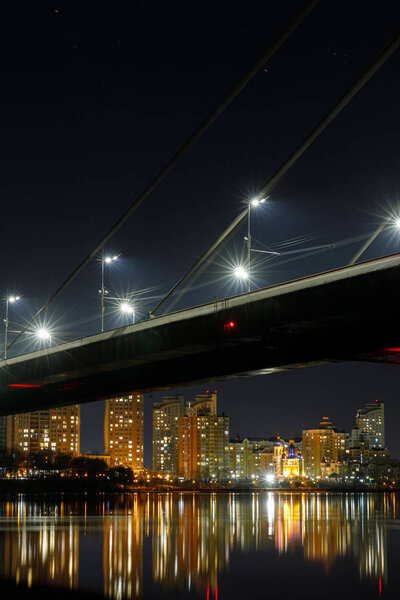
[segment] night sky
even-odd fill
[[[135,2],[125,3],[23,2],[2,8],[1,43],[1,158],[0,282],[3,299],[10,293],[20,293],[22,301],[12,307],[10,329],[20,329],[122,214],[162,166],[302,6],[301,1],[231,3],[221,2]],[[397,0],[367,1],[323,0],[178,166],[107,245],[106,251],[121,255],[106,271],[106,284],[111,296],[135,297],[139,318],[144,318],[157,301],[222,232],[366,66],[400,22],[400,4]],[[400,211],[400,85],[400,52],[395,53],[299,161],[254,217],[252,231],[256,246],[285,252],[344,240],[340,249],[255,260],[256,286],[261,287],[346,264],[363,242],[350,243],[351,238],[370,234],[383,219]],[[386,404],[388,449],[400,457],[400,440],[398,435],[400,366],[349,363],[183,389],[187,400],[200,391],[219,389],[219,408],[231,417],[231,434],[244,436],[300,435],[302,428],[315,426],[326,413],[340,429],[351,429],[356,408],[379,397]],[[94,259],[41,320],[52,328],[54,341],[68,340],[99,331],[100,263]],[[239,232],[178,306],[188,306],[245,291],[232,281],[230,269],[244,258],[243,232]],[[102,450],[102,402],[82,406],[82,450]],[[400,251],[400,236],[389,227],[364,255],[365,259]],[[145,459],[149,466],[151,455],[151,402],[163,394],[146,395]],[[105,327],[113,328],[124,322],[109,300]],[[25,335],[16,352],[35,347],[32,337]]]

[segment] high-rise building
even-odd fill
[[[254,474],[253,455],[253,446],[248,439],[235,439],[229,441],[229,477],[239,480],[242,479],[251,479]]]
[[[134,393],[126,396],[120,396],[106,400],[105,418],[104,425],[105,449],[106,454],[110,455],[110,462],[112,467],[122,466],[131,468],[134,472],[143,470],[143,395]]]
[[[16,450],[24,454],[43,452],[66,453],[76,457],[80,452],[80,405],[69,406],[27,413],[23,413],[6,417],[6,437],[7,453]]]
[[[217,393],[207,393],[203,394],[196,395],[192,401],[188,401],[186,406],[185,415],[191,417],[191,416],[206,415],[217,415]]]
[[[180,417],[184,416],[184,399],[183,395],[163,397],[162,402],[158,402],[153,405],[153,469],[156,471],[162,471],[170,473],[177,473],[179,462],[179,436],[178,421]]]
[[[50,423],[49,430],[50,448],[53,452],[70,454],[77,457],[80,453],[80,405],[75,405],[61,407],[54,409],[50,409]]]
[[[336,469],[338,465],[344,462],[346,458],[346,453],[348,446],[348,434],[344,432],[339,432],[330,421],[328,417],[323,417],[318,429],[303,430],[303,444],[302,444],[304,464],[304,472],[307,477],[316,478],[321,476],[321,465],[324,465],[324,472],[327,473],[326,465],[331,465],[332,469]]]
[[[229,419],[226,415],[217,416],[217,394],[197,395],[194,400],[187,403],[186,416],[178,418],[179,436],[179,474],[187,479],[191,478],[204,480],[215,479],[222,479],[228,476],[229,466]]]
[[[385,432],[384,409],[384,404],[377,399],[374,403],[366,404],[364,408],[358,409],[356,416],[356,426],[360,433],[368,437],[370,448],[383,449],[385,448]]]
[[[204,416],[180,417],[179,422],[179,474],[186,479],[199,479],[203,480],[216,479],[223,479],[227,477],[228,473],[229,431],[229,416],[216,416],[202,415]]]

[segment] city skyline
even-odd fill
[[[214,22],[198,17],[189,40],[184,25],[191,18],[184,4],[162,9],[151,48],[141,23],[154,19],[147,6],[134,6],[123,20],[117,9],[110,12],[66,9],[57,13],[38,6],[27,9],[24,25],[14,7],[7,7],[9,27],[4,42],[4,55],[17,42],[26,60],[13,52],[3,77],[9,94],[5,96],[6,134],[12,146],[4,154],[2,253],[2,293],[21,296],[10,312],[10,337],[16,334],[96,240],[125,209],[158,168],[303,4],[294,0],[273,7],[256,4],[245,16],[234,7],[213,6]],[[240,210],[361,70],[388,36],[399,14],[398,2],[388,1],[377,7],[342,2],[333,7],[320,4],[229,109],[163,185],[104,250],[119,259],[105,271],[105,287],[116,297],[136,296],[137,319],[141,319]],[[252,214],[252,236],[262,244],[282,250],[312,246],[366,234],[399,208],[396,128],[399,120],[398,57],[394,55],[318,140],[268,201]],[[247,380],[248,392],[243,391],[243,384],[218,383],[225,411],[231,415],[232,426],[241,434],[240,399],[253,397],[259,418],[245,427],[259,429],[261,421],[271,421],[271,430],[288,434],[296,428],[297,395],[289,389],[297,385],[309,419],[313,403],[334,403],[338,410],[321,409],[348,430],[345,405],[382,397],[394,415],[387,434],[394,453],[400,455],[393,425],[400,417],[394,392],[398,379],[396,367],[347,364],[318,369],[303,373]],[[94,260],[61,301],[45,315],[54,327],[54,341],[99,330],[100,263]],[[263,263],[256,283],[261,287],[347,263],[360,243],[354,247],[348,245],[301,260]],[[189,305],[245,290],[245,284],[225,278],[235,260],[245,253],[241,232],[188,298]],[[375,240],[364,258],[398,251],[399,237],[388,233]],[[105,314],[106,328],[129,322],[132,316],[113,311],[111,299]],[[83,427],[85,449],[97,449],[100,441]],[[99,432],[102,426],[102,412],[83,407]],[[283,423],[273,409],[285,402],[288,417]]]
[[[400,588],[400,435],[400,333],[396,292],[400,284],[400,1],[322,0],[168,2],[135,0],[129,3],[6,3],[3,7],[0,175],[0,579],[5,596],[20,598],[49,593],[71,600],[90,596],[99,600],[283,598],[397,600]]]
[[[358,408],[379,399],[383,401],[389,414],[395,413],[395,404],[397,396],[393,385],[397,378],[395,366],[380,367],[372,364],[380,371],[380,377],[375,379],[375,392],[371,389],[371,385],[358,385],[367,375],[372,367],[358,363],[342,365],[345,380],[356,369],[360,376],[343,392],[343,380],[337,378],[337,370],[329,366],[323,368],[327,384],[316,408],[308,399],[315,386],[312,370],[262,377],[266,388],[260,394],[260,384],[252,379],[237,380],[204,386],[181,388],[174,390],[175,395],[183,395],[186,401],[200,394],[218,389],[219,410],[229,415],[231,436],[254,437],[273,436],[279,434],[285,438],[300,437],[303,429],[317,426],[323,416],[328,415],[338,428],[350,432],[355,426],[355,415]],[[102,424],[104,412],[103,402],[97,402],[92,404],[82,405],[82,412],[88,415],[82,424],[83,440],[84,451],[102,451],[102,433],[87,427],[93,412]],[[161,392],[144,395],[144,456],[145,466],[150,467],[152,463],[152,403],[161,402],[163,397],[172,394]],[[391,417],[386,424],[386,432],[387,444],[395,458],[400,457],[400,447],[396,433],[396,425]],[[296,393],[302,412],[276,410],[277,406],[293,406],[293,397]],[[246,399],[248,410],[243,412],[241,405],[231,400],[239,394]],[[268,414],[270,418],[254,419],[255,410],[258,415]],[[268,398],[268,390],[272,387],[272,398]],[[384,371],[393,373],[389,379]]]
[[[350,431],[339,430],[328,416],[322,416],[319,425],[308,424],[301,432],[301,437],[291,434],[285,439],[278,434],[272,435],[265,429],[261,438],[245,431],[243,437],[235,436],[230,428],[230,416],[219,411],[218,392],[207,391],[185,400],[183,395],[163,396],[162,401],[152,404],[152,458],[150,473],[183,482],[232,484],[246,482],[262,486],[294,481],[304,484],[320,481],[341,482],[345,485],[364,483],[371,485],[394,485],[398,480],[400,465],[385,444],[385,418],[384,403],[377,399],[358,407],[353,417],[353,426]],[[1,418],[0,447],[4,459],[6,455],[17,458],[15,463],[26,469],[35,464],[35,454],[62,455],[100,459],[111,469],[130,468],[137,477],[150,467],[143,462],[144,452],[143,428],[144,422],[143,395],[134,394],[125,396],[118,395],[106,401],[104,417],[104,452],[85,452],[80,455],[80,405],[16,415]],[[49,457],[45,461],[53,463]]]

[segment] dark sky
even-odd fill
[[[23,297],[10,316],[16,329],[25,323],[130,204],[160,168],[304,3],[299,1],[231,3],[221,2],[135,2],[125,3],[23,2],[2,8],[1,43],[1,219],[0,224],[1,294],[18,293]],[[122,255],[106,272],[110,295],[136,294],[139,319],[214,240],[353,81],[400,22],[400,5],[396,0],[368,1],[323,0],[292,36],[167,179],[108,244],[107,250]],[[385,215],[394,215],[399,207],[400,54],[398,50],[294,167],[253,220],[253,235],[257,242],[283,251],[343,240],[370,233]],[[317,425],[322,414],[328,414],[339,427],[351,428],[356,407],[379,397],[386,404],[388,444],[400,456],[398,384],[400,371],[397,367],[346,364],[220,384],[220,408],[231,416],[231,431],[243,435],[299,434],[303,427]],[[52,327],[57,342],[98,331],[100,264],[94,260],[54,305],[43,320]],[[263,286],[347,263],[360,243],[290,261],[283,257],[255,263],[256,285]],[[242,291],[229,279],[229,268],[243,257],[243,236],[238,234],[180,305],[190,305]],[[82,449],[102,447],[101,405],[84,405]],[[400,244],[395,232],[387,230],[370,248],[364,259],[396,251]],[[150,399],[146,397],[146,458],[150,457]],[[112,328],[121,323],[109,302],[106,327]],[[27,349],[32,342],[25,339],[16,351]],[[200,389],[185,389],[188,398]]]

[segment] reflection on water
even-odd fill
[[[308,494],[261,493],[247,494],[134,494],[123,497],[107,497],[95,502],[50,502],[20,499],[0,503],[0,575],[28,585],[49,584],[75,589],[81,586],[80,576],[85,575],[85,587],[101,588],[107,598],[143,598],[143,575],[146,565],[153,590],[196,594],[209,600],[218,598],[218,582],[230,577],[230,560],[235,553],[240,555],[244,565],[249,553],[265,553],[265,557],[290,555],[298,560],[321,564],[328,579],[336,561],[346,559],[358,567],[360,581],[372,581],[375,589],[380,591],[388,585],[387,531],[396,525],[396,495]],[[95,562],[90,571],[83,565],[92,547]],[[93,550],[102,548],[102,565],[100,555]]]

